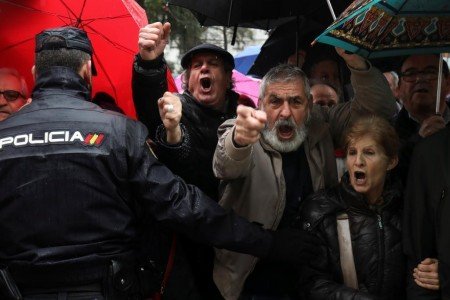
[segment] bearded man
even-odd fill
[[[260,224],[266,229],[279,230],[289,227],[295,219],[299,207],[305,197],[322,188],[331,186],[337,182],[337,175],[333,141],[338,142],[345,128],[353,118],[368,113],[379,114],[388,119],[395,114],[395,100],[383,75],[358,55],[350,55],[338,48],[338,53],[345,59],[352,73],[352,81],[355,91],[356,98],[349,102],[338,104],[330,108],[313,104],[307,77],[300,68],[290,65],[280,65],[270,70],[263,79],[261,85],[258,110],[240,105],[237,109],[237,119],[224,122],[219,128],[219,142],[214,155],[213,168],[216,176],[221,179],[220,190],[220,204],[253,222]],[[292,264],[260,260],[252,256],[216,249],[214,272],[214,280],[224,299],[297,299],[298,268]]]

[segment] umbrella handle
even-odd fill
[[[440,53],[439,60],[438,79],[437,89],[436,100],[436,106],[435,108],[436,114],[440,114],[441,91],[442,72],[443,66],[443,53]]]

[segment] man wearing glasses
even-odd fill
[[[27,102],[28,97],[28,92],[27,85],[24,79],[16,70],[8,68],[0,68],[0,121],[2,121],[8,117],[13,113],[17,111]]]
[[[436,97],[438,80],[438,73],[439,55],[413,55],[406,58],[401,65],[399,76],[400,80],[398,89],[399,97],[403,102],[403,107],[400,111],[396,120],[395,126],[401,140],[400,161],[397,169],[405,183],[411,155],[416,143],[423,138],[431,135],[444,127],[450,120],[450,112],[446,104],[445,97],[450,86],[449,81],[449,69],[445,62],[443,65],[443,75],[440,99],[439,114],[436,114]]]

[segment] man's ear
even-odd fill
[[[34,82],[36,82],[36,74],[35,65],[33,65],[31,69],[31,71],[33,78]]]
[[[233,84],[232,71],[230,71],[228,75],[227,73],[229,82],[228,86],[230,90],[231,88],[232,90]]]
[[[92,83],[92,62],[91,60],[87,60],[86,63],[84,63],[79,73],[80,76],[86,81],[88,85],[91,85]]]

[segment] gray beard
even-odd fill
[[[262,131],[262,136],[266,142],[268,144],[275,150],[282,153],[286,153],[294,151],[298,149],[302,144],[306,138],[308,133],[308,129],[304,123],[297,127],[293,119],[292,118],[288,120],[280,120],[276,121],[272,129],[270,129],[266,126]],[[292,139],[288,141],[282,141],[278,138],[277,131],[277,127],[288,125],[295,128],[294,135]]]

